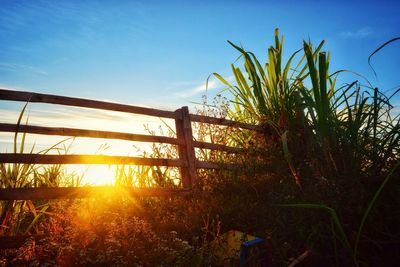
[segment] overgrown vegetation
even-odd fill
[[[1,217],[2,235],[29,233],[48,235],[39,241],[29,240],[21,249],[1,252],[4,261],[13,264],[27,263],[73,266],[117,265],[122,266],[217,266],[214,241],[224,232],[235,229],[264,238],[274,266],[286,266],[301,254],[308,252],[304,265],[312,266],[395,266],[399,262],[400,236],[398,229],[400,222],[399,205],[400,153],[400,134],[399,114],[394,112],[391,101],[397,92],[387,95],[371,85],[355,81],[338,86],[338,77],[343,71],[329,72],[330,56],[323,49],[324,41],[315,47],[309,42],[304,42],[302,48],[290,55],[284,64],[283,41],[276,29],[275,44],[268,49],[268,63],[262,64],[254,54],[232,43],[241,56],[243,68],[231,65],[235,79],[232,83],[215,72],[213,76],[226,85],[231,105],[220,94],[209,104],[206,98],[197,112],[202,115],[233,119],[244,122],[262,125],[266,132],[258,133],[205,124],[193,124],[196,140],[247,148],[247,153],[235,155],[216,151],[198,149],[196,153],[199,159],[220,162],[241,162],[244,168],[234,171],[220,171],[198,170],[198,178],[191,194],[170,198],[155,198],[133,199],[121,195],[93,200],[34,203],[30,201],[19,202],[3,203]],[[180,187],[178,169],[154,167],[120,166],[116,169],[116,186],[159,187]],[[46,186],[57,186],[63,174],[61,166],[54,166],[39,172],[37,166],[2,164],[1,169],[1,188],[10,187],[5,183],[19,177],[26,183],[17,186]],[[175,158],[178,150],[174,146],[154,145],[151,157]],[[169,127],[165,135],[174,136],[174,130]]]
[[[267,139],[277,135],[277,141],[282,143],[282,150],[298,189],[292,199],[279,207],[300,207],[311,211],[316,208],[328,211],[330,217],[333,236],[330,240],[334,247],[325,251],[324,259],[335,253],[336,262],[358,265],[371,262],[372,258],[369,250],[389,251],[399,246],[399,233],[393,229],[400,219],[392,213],[398,203],[394,198],[388,203],[389,196],[399,191],[397,183],[399,176],[398,164],[400,155],[399,115],[392,111],[393,107],[390,101],[397,92],[388,96],[370,85],[364,86],[357,81],[341,86],[337,86],[337,76],[344,71],[329,72],[329,53],[322,52],[323,41],[314,50],[311,43],[305,41],[302,49],[292,54],[286,64],[282,65],[282,40],[277,29],[275,35],[275,46],[268,49],[268,62],[263,67],[254,54],[231,43],[234,48],[240,52],[244,62],[245,75],[240,68],[231,65],[235,78],[235,84],[230,83],[218,74],[214,74],[236,98],[234,108],[230,114],[237,119],[251,122],[255,120],[272,130]],[[306,224],[298,219],[297,232],[303,227],[321,227],[315,234],[310,230],[307,240],[319,239],[326,243],[321,222]],[[380,220],[365,231],[365,222],[369,219],[384,218],[391,215],[392,221]],[[292,64],[298,52],[303,54],[293,69]],[[392,185],[388,193],[381,195],[388,182]],[[393,245],[388,246],[378,242],[377,236]],[[380,206],[372,210],[378,199],[382,201]],[[364,254],[359,245],[361,239],[364,244]],[[319,250],[321,245],[316,242],[314,250]],[[340,249],[335,240],[340,240]],[[387,232],[388,227],[393,231]],[[280,189],[280,193],[286,192]],[[316,213],[313,218],[318,217]]]

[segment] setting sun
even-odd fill
[[[70,165],[65,167],[67,172],[71,173],[75,172],[79,176],[83,175],[83,179],[81,181],[81,185],[113,185],[115,182],[115,167],[110,166],[106,165]]]

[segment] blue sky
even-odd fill
[[[288,55],[301,47],[302,40],[310,38],[315,44],[325,38],[326,48],[332,55],[331,70],[347,69],[358,72],[368,77],[374,85],[386,90],[400,85],[398,73],[400,66],[399,43],[394,43],[371,60],[378,74],[377,80],[366,62],[369,54],[383,42],[400,35],[400,1],[357,1],[349,3],[345,1],[184,1],[59,1],[42,0],[30,1],[0,0],[0,87],[107,100],[171,109],[184,105],[190,105],[190,101],[201,101],[205,80],[211,72],[218,72],[227,77],[231,75],[229,70],[238,55],[225,41],[230,40],[254,52],[262,59],[266,58],[267,47],[273,43],[273,29],[279,27],[285,38],[285,50]],[[219,91],[216,85],[207,93],[211,96]]]

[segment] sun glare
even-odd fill
[[[115,182],[115,170],[112,166],[104,165],[70,165],[65,167],[68,173],[72,173],[74,172],[79,175],[84,175],[80,185],[113,185]]]

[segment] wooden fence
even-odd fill
[[[0,100],[19,101],[34,103],[44,103],[96,109],[138,114],[171,119],[175,121],[176,138],[169,137],[105,131],[90,130],[71,128],[61,128],[40,126],[0,123],[0,132],[24,132],[34,134],[81,137],[113,139],[157,143],[165,143],[178,146],[178,159],[149,158],[120,156],[90,155],[56,155],[9,153],[0,153],[0,163],[52,164],[128,164],[154,166],[179,167],[182,181],[182,189],[176,190],[156,188],[148,188],[142,189],[134,188],[126,189],[132,194],[138,196],[161,196],[190,191],[196,179],[197,169],[218,169],[223,168],[230,169],[238,167],[232,164],[226,164],[222,165],[214,162],[201,161],[196,158],[195,148],[225,151],[229,153],[240,153],[242,149],[213,143],[194,141],[192,129],[192,122],[207,123],[259,131],[263,131],[261,127],[225,119],[191,114],[186,106],[174,111],[168,111],[107,102],[62,96],[0,89]],[[54,188],[0,188],[0,200],[78,198],[87,196],[102,187],[58,187]]]

